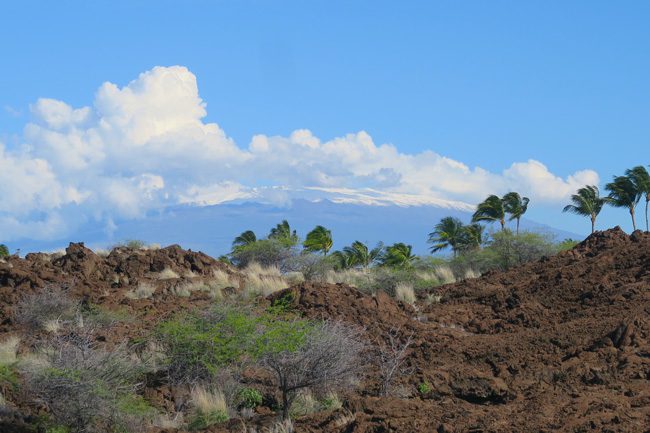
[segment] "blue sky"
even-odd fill
[[[646,2],[564,1],[470,1],[460,2],[426,1],[135,1],[2,2],[0,9],[0,139],[8,153],[21,154],[42,144],[23,130],[28,123],[48,124],[45,114],[34,107],[38,98],[51,98],[77,108],[94,105],[101,84],[108,81],[121,88],[156,66],[183,65],[197,81],[199,97],[207,104],[203,124],[215,123],[239,148],[246,149],[254,135],[291,137],[292,131],[306,129],[323,142],[365,130],[375,145],[392,144],[400,154],[419,155],[426,151],[499,176],[515,162],[539,161],[555,176],[564,179],[581,170],[594,170],[602,184],[632,165],[649,164],[650,108],[650,4]],[[49,159],[52,153],[37,153],[29,157],[44,159],[54,167],[52,177],[61,183],[59,195],[73,187],[80,196],[43,207],[31,206],[28,217],[36,220],[49,212],[72,215],[71,203],[86,203],[84,212],[102,224],[112,218],[106,209],[94,210],[91,188],[72,181],[73,174]],[[530,217],[564,229],[585,232],[589,222],[560,213],[562,199],[537,201],[534,195]],[[203,188],[232,180],[249,186],[285,185],[285,176],[277,174],[246,179],[212,178],[203,174],[183,188]],[[117,176],[161,176],[166,187],[183,174],[167,166],[129,167],[105,173],[103,180]],[[346,182],[319,183],[308,177],[291,187],[382,187],[394,174],[392,170],[365,183],[366,174]],[[630,225],[624,210],[605,210],[602,225]],[[471,194],[456,192],[455,188],[436,190],[444,199],[472,202]],[[25,218],[8,209],[0,209],[15,219]],[[170,198],[167,190],[164,198],[155,201],[157,207]],[[406,194],[410,183],[397,191]],[[141,217],[148,207],[131,216]]]

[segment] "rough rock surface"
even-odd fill
[[[272,296],[283,297],[307,317],[340,320],[364,328],[369,342],[376,345],[385,344],[390,333],[412,339],[405,368],[407,373],[396,380],[390,396],[378,397],[378,368],[371,361],[358,388],[345,393],[345,408],[304,417],[296,422],[296,432],[366,433],[398,432],[650,432],[650,234],[638,232],[628,236],[618,228],[594,234],[572,250],[505,272],[499,272],[429,290],[441,296],[441,302],[427,305],[424,294],[415,307],[397,302],[382,292],[373,297],[343,285],[302,283]],[[55,259],[43,254],[29,254],[25,259],[13,258],[0,265],[0,339],[22,331],[13,323],[12,308],[23,294],[50,285],[65,285],[71,293],[97,305],[126,309],[138,319],[115,329],[107,340],[143,336],[155,323],[176,310],[205,306],[213,301],[200,291],[185,299],[171,294],[172,286],[187,279],[208,278],[214,268],[235,273],[210,257],[174,246],[155,251],[114,250],[108,257],[99,257],[81,244],[72,244],[64,256]],[[141,281],[154,281],[157,288],[151,299],[131,300],[124,295]],[[173,407],[174,393],[162,385],[145,391],[163,406]],[[242,423],[234,420],[209,431],[242,432]],[[154,275],[169,268],[181,277],[177,280],[156,280]],[[0,426],[0,431],[21,431],[15,418]],[[269,414],[247,423],[259,426],[273,418]],[[431,385],[425,394],[417,389],[422,382]]]

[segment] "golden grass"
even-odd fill
[[[217,389],[207,389],[201,386],[197,386],[192,389],[191,399],[192,407],[199,413],[205,414],[218,413],[228,415],[228,403],[226,402],[226,398],[221,390]]]
[[[141,282],[136,289],[132,289],[126,293],[127,298],[132,299],[148,299],[154,294],[156,290],[155,286],[150,283],[146,282]]]
[[[440,265],[435,267],[434,272],[438,279],[441,284],[448,284],[456,282],[456,279],[453,272],[449,266],[444,265]]]
[[[416,302],[416,298],[413,285],[409,283],[403,282],[399,282],[395,288],[395,298],[398,300],[408,304],[413,304]]]
[[[11,336],[4,341],[0,343],[0,365],[9,365],[15,363],[17,359],[16,358],[17,349],[20,342],[20,338],[15,336]]]
[[[176,273],[176,272],[169,268],[166,268],[157,275],[157,279],[162,280],[177,279],[181,277]]]

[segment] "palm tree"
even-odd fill
[[[322,251],[323,255],[327,255],[333,245],[331,231],[322,226],[318,225],[313,230],[308,233],[306,238],[303,244],[305,250],[312,252],[317,252]]]
[[[344,270],[352,268],[356,265],[355,258],[353,255],[345,251],[337,251],[339,250],[333,252],[331,256],[335,259],[339,267]]]
[[[417,260],[417,256],[412,253],[412,246],[402,243],[396,243],[388,247],[387,247],[382,259],[382,264],[387,266],[398,267],[410,267],[413,261]]]
[[[479,204],[472,218],[472,222],[486,221],[491,222],[499,221],[503,231],[505,228],[505,212],[503,200],[495,195],[489,195],[485,201]]]
[[[648,208],[650,201],[650,175],[644,166],[637,166],[633,168],[626,170],[626,174],[632,181],[637,189],[637,193],[641,196],[645,195],[645,213],[646,231],[649,231],[648,218]]]
[[[516,233],[519,234],[520,219],[527,210],[530,199],[526,197],[522,197],[516,192],[510,192],[503,196],[502,200],[504,209],[507,214],[511,214],[510,215],[509,221],[516,219]]]
[[[292,247],[298,244],[299,240],[295,229],[292,231],[289,224],[287,220],[283,220],[282,222],[276,225],[276,227],[272,228],[268,237],[270,239],[274,239],[278,241],[284,245],[288,247]]]
[[[454,257],[457,256],[458,250],[465,234],[464,232],[465,226],[460,219],[453,217],[446,217],[441,219],[439,223],[435,225],[433,232],[429,233],[428,242],[429,243],[433,244],[430,249],[432,253],[439,251],[448,247],[452,249]]]
[[[249,230],[243,232],[238,236],[234,240],[232,244],[232,250],[235,251],[243,248],[257,242],[257,238],[254,232]]]
[[[485,242],[484,235],[484,231],[485,227],[477,223],[472,223],[472,224],[464,226],[463,229],[460,242],[457,248],[460,252],[479,249],[481,245]]]
[[[569,212],[583,216],[589,216],[591,220],[591,233],[593,234],[595,230],[595,224],[597,216],[601,211],[607,199],[600,196],[598,187],[594,185],[589,185],[582,188],[578,189],[577,193],[572,195],[571,198],[572,203],[564,207],[563,212]]]
[[[632,179],[627,176],[615,176],[613,182],[607,183],[606,188],[609,192],[607,203],[615,207],[627,208],[632,218],[633,230],[636,230],[635,208],[641,197],[641,193],[639,193]]]
[[[359,241],[355,241],[349,246],[344,248],[343,252],[352,257],[353,266],[357,265],[361,266],[365,270],[366,270],[381,257],[384,247],[383,243],[379,242],[375,248],[369,249],[367,245]]]

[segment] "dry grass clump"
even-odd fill
[[[321,410],[321,404],[314,397],[311,392],[307,391],[302,392],[296,397],[291,409],[291,417],[300,417],[315,413]]]
[[[262,296],[267,296],[273,293],[286,288],[288,286],[287,282],[283,279],[279,270],[277,267],[263,267],[256,263],[252,263],[244,269],[245,278],[244,289],[243,291],[245,296],[249,297]]]
[[[368,285],[368,282],[373,280],[373,276],[369,273],[358,269],[346,269],[337,271],[331,270],[326,273],[325,278],[325,282],[332,284],[342,283],[354,287],[358,287],[364,284]]]
[[[449,266],[443,265],[434,267],[434,272],[440,283],[441,284],[448,284],[456,282],[456,279],[453,272]]]
[[[140,282],[137,288],[131,290],[126,293],[126,297],[130,299],[148,299],[154,294],[156,290],[155,286],[150,283],[146,282]]]
[[[13,364],[17,361],[16,356],[18,346],[20,342],[20,338],[16,336],[11,336],[4,341],[0,343],[0,366],[4,366]]]
[[[184,420],[182,412],[178,412],[173,415],[167,414],[159,414],[154,417],[151,423],[155,427],[162,429],[179,429],[184,425]]]
[[[198,291],[203,292],[207,292],[212,299],[223,299],[223,290],[229,287],[232,287],[238,283],[232,281],[230,275],[223,271],[219,270],[215,270],[213,273],[213,277],[207,280],[189,281],[172,288],[172,293],[178,296],[186,297],[190,296],[192,292]]]
[[[438,278],[435,273],[436,272],[428,271],[417,271],[416,274],[416,278],[421,281],[429,283],[431,283],[431,285],[437,285],[438,283]]]
[[[306,281],[304,274],[301,272],[289,272],[284,275],[284,279],[291,285],[298,284]]]
[[[466,270],[464,277],[464,279],[472,279],[477,278],[481,276],[480,272],[478,272],[471,268],[470,268]]]
[[[77,315],[79,306],[78,302],[70,298],[64,291],[57,287],[50,287],[45,288],[40,292],[24,296],[18,303],[15,310],[15,318],[18,323],[26,326],[32,329],[43,329],[47,323],[49,328],[53,322],[69,321],[74,319]]]
[[[268,276],[272,276],[280,278],[282,276],[280,271],[278,267],[274,266],[265,267],[256,262],[251,262],[244,270],[244,274],[252,274]]]
[[[183,297],[190,297],[193,290],[197,290],[202,285],[199,283],[193,283],[189,283],[181,284],[171,287],[171,292],[174,296]]]
[[[104,258],[109,256],[110,254],[110,250],[106,249],[98,248],[99,249],[95,249],[94,252],[97,256]]]
[[[177,279],[181,277],[174,271],[170,268],[166,268],[157,275],[158,280],[162,280]]]
[[[433,294],[428,294],[426,298],[426,301],[427,305],[440,303],[442,301],[442,297],[441,295]]]
[[[204,429],[214,424],[224,422],[229,419],[229,409],[223,392],[218,389],[207,389],[201,386],[197,386],[192,389],[191,396],[191,402],[193,409],[192,419],[188,426],[190,430]]]
[[[278,291],[285,289],[289,285],[280,277],[268,276],[262,275],[252,274],[246,276],[244,287],[244,294],[249,297],[262,296],[267,296]]]
[[[403,282],[399,282],[395,287],[395,298],[398,300],[408,304],[413,304],[416,302],[416,298],[413,285],[409,283]]]

